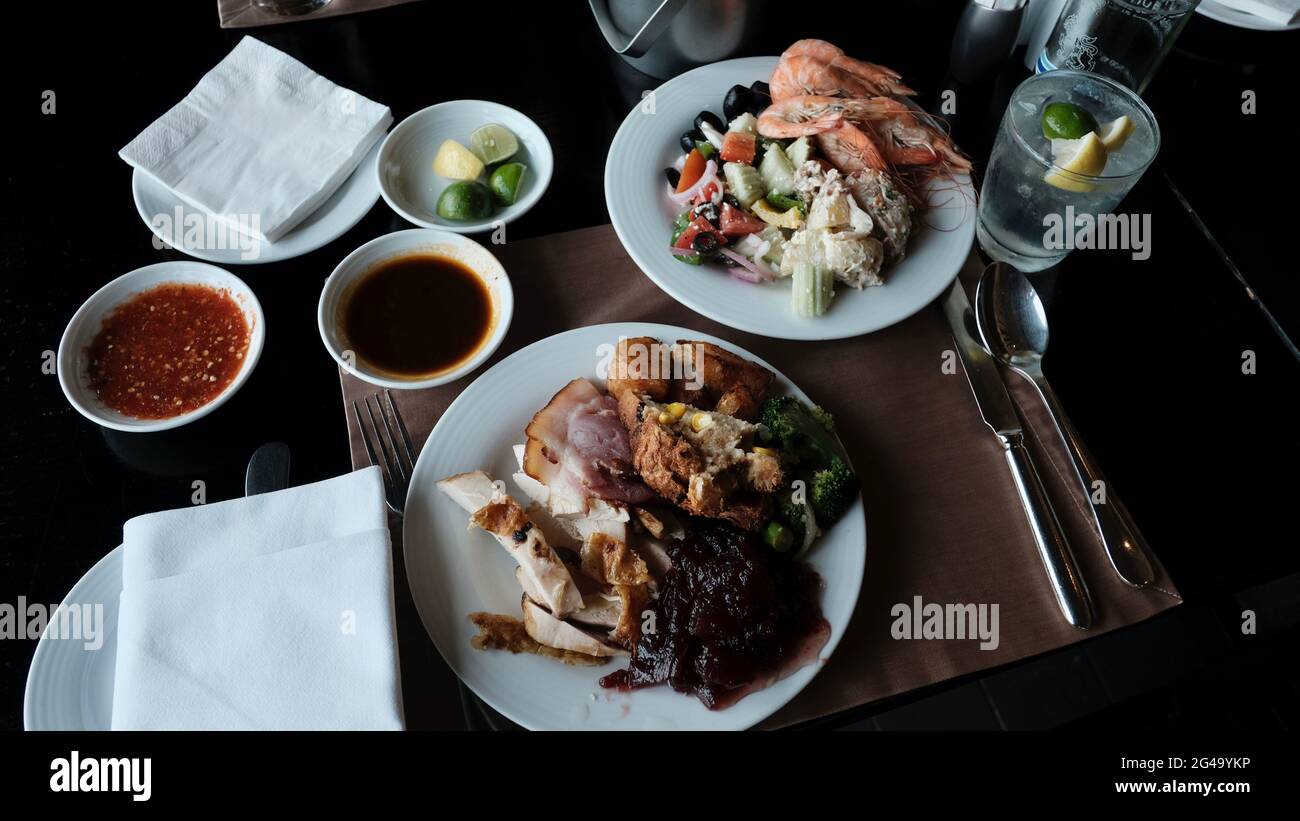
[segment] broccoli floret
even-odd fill
[[[769,398],[762,408],[761,421],[785,453],[807,468],[816,469],[828,468],[837,460],[843,461],[840,450],[833,434],[833,421],[830,415],[816,405],[811,408],[791,395]]]
[[[807,506],[795,501],[793,490],[787,490],[778,497],[776,508],[776,518],[786,524],[792,532],[794,546],[803,544],[808,524]]]
[[[834,416],[819,406],[814,405],[809,409],[812,416],[829,432],[834,432],[835,428]]]
[[[830,467],[818,470],[813,474],[811,485],[811,501],[818,522],[828,525],[838,521],[851,504],[856,494],[858,485],[856,477],[843,460],[837,457],[832,462]]]

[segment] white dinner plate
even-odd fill
[[[357,168],[319,208],[277,241],[259,244],[253,257],[234,242],[221,240],[217,235],[211,243],[206,239],[198,244],[184,242],[186,220],[205,220],[204,212],[186,203],[158,181],[137,169],[132,176],[133,195],[138,213],[152,233],[169,246],[195,258],[222,264],[257,264],[275,262],[301,256],[324,246],[352,228],[368,213],[380,197],[377,169],[377,160],[383,140],[382,136],[363,158]],[[182,219],[175,218],[179,207]]]
[[[749,695],[725,710],[709,711],[693,696],[678,693],[665,685],[625,693],[601,688],[597,679],[626,665],[626,657],[599,667],[575,667],[534,655],[475,650],[470,643],[477,631],[467,617],[471,612],[487,611],[518,616],[521,594],[513,572],[514,562],[486,533],[467,531],[467,514],[434,486],[438,479],[479,468],[506,482],[512,495],[521,494],[510,477],[518,469],[511,446],[524,440],[524,425],[572,378],[585,377],[598,381],[597,369],[602,345],[614,346],[620,336],[649,336],[670,342],[685,338],[711,341],[771,368],[753,355],[719,339],[684,328],[648,323],[619,323],[576,329],[537,342],[498,362],[461,393],[439,420],[416,463],[407,499],[404,526],[404,558],[411,592],[427,631],[449,666],[476,694],[508,719],[530,729],[621,730],[648,729],[744,729],[764,720],[795,696],[818,672],[841,639],[856,605],[865,563],[866,529],[861,499],[811,550],[807,558],[826,583],[820,604],[832,631],[818,663],[808,665],[764,690]],[[778,372],[774,392],[809,398]]]
[[[975,220],[975,193],[967,177],[960,178],[960,187],[933,185],[927,194],[931,207],[915,230],[904,260],[885,273],[886,285],[857,290],[840,285],[828,313],[808,319],[793,314],[789,280],[755,285],[734,279],[720,266],[691,266],[675,260],[669,252],[673,221],[682,209],[669,200],[664,172],[681,154],[679,139],[702,109],[721,113],[723,97],[731,86],[768,80],[779,58],[755,57],[730,60],[697,68],[668,81],[628,114],[611,144],[605,170],[605,191],[610,219],[626,251],[646,275],[674,299],[703,315],[731,327],[767,337],[814,340],[845,338],[875,331],[905,319],[935,299],[955,277],[971,250]]]
[[[122,549],[120,545],[102,558],[74,586],[61,604],[85,606],[103,605],[103,644],[97,649],[86,649],[82,640],[43,637],[37,643],[28,674],[24,700],[24,726],[27,730],[110,731],[115,673],[116,635],[120,594],[122,590]]]
[[[1222,23],[1236,27],[1262,31],[1286,31],[1300,28],[1300,20],[1287,24],[1279,24],[1251,14],[1235,9],[1213,0],[1202,0],[1201,4],[1197,6],[1196,11],[1209,18]]]

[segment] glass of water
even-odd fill
[[[1154,159],[1162,139],[1155,117],[1134,91],[1108,78],[1085,72],[1060,70],[1028,77],[1014,92],[1003,118],[987,168],[978,205],[977,236],[985,253],[1026,273],[1040,271],[1060,262],[1075,247],[1090,247],[1075,240],[1081,231],[1093,231],[1119,228],[1113,212]],[[1069,151],[1044,135],[1043,111],[1051,103],[1069,103],[1089,113],[1104,133],[1123,116],[1132,127],[1120,146],[1105,153],[1104,164],[1096,175],[1067,170],[1058,151]],[[1089,137],[1070,143],[1099,143],[1099,139]]]
[[[1141,93],[1189,20],[1200,0],[1068,0],[1038,59],[1037,72],[1061,69],[1088,71],[1112,77]]]

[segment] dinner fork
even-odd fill
[[[411,475],[414,469],[415,459],[414,449],[407,429],[387,388],[381,396],[387,398],[388,413],[378,393],[362,397],[361,402],[366,411],[364,421],[356,400],[352,401],[352,408],[371,465],[380,467],[385,489],[385,497],[388,507],[399,516],[403,515]],[[393,430],[394,425],[400,435],[401,445],[406,457],[404,465],[398,445],[398,437]],[[390,416],[394,424],[390,426]]]

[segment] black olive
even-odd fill
[[[723,133],[726,129],[725,125],[717,115],[710,111],[701,111],[694,120],[694,129],[703,133],[702,124],[706,122],[716,129],[719,133]]]
[[[688,153],[695,148],[697,143],[705,140],[704,136],[696,130],[692,130],[683,133],[680,139],[680,144],[684,152]]]
[[[704,256],[710,256],[716,253],[719,246],[718,238],[714,233],[702,232],[695,235],[692,241],[693,249],[698,253]]]
[[[712,223],[716,224],[719,218],[719,214],[717,206],[711,202],[707,202],[698,206],[694,210],[695,214],[702,217]]]
[[[773,103],[771,99],[768,95],[752,94],[750,98],[750,106],[747,110],[757,117]]]
[[[735,85],[728,90],[724,98],[723,109],[725,115],[729,121],[750,110],[751,106],[751,94],[749,89],[742,85]]]
[[[770,87],[768,83],[763,81],[755,81],[749,88],[750,92],[756,95],[761,95],[770,98]]]
[[[672,167],[665,167],[664,172],[665,176],[670,186],[675,190],[677,188],[680,181],[680,172],[676,169]]]

